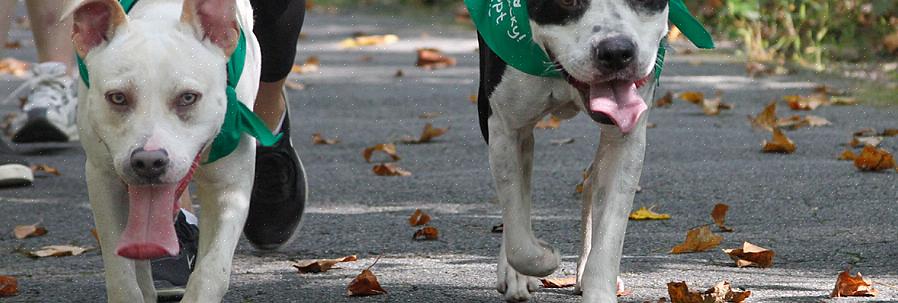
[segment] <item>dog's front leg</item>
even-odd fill
[[[240,146],[232,155],[217,162],[203,167],[198,171],[196,180],[201,206],[199,222],[200,235],[196,267],[190,277],[182,302],[221,302],[228,288],[233,256],[248,212],[254,170],[253,165],[254,152],[243,141]]]
[[[532,276],[548,276],[560,265],[560,256],[557,251],[534,236],[531,224],[531,213],[530,178],[532,170],[533,144],[532,126],[521,129],[511,129],[502,123],[497,114],[489,119],[490,127],[490,166],[496,183],[499,201],[503,209],[504,233],[498,267],[498,279],[497,288],[503,293],[507,301],[520,301],[529,299],[529,292],[535,289],[536,280]]]
[[[586,258],[581,279],[581,287],[584,297],[583,301],[591,303],[606,302],[616,302],[617,281],[624,238],[628,217],[638,185],[642,170],[645,151],[646,112],[641,117],[636,128],[629,134],[624,135],[617,126],[602,125],[600,143],[589,178],[588,195],[584,195],[584,203],[591,203],[591,236],[590,243]]]
[[[118,241],[126,225],[128,216],[128,198],[126,186],[116,175],[110,166],[104,169],[87,161],[85,168],[89,196],[101,249],[105,273],[107,298],[108,302],[121,302],[125,303],[146,302],[157,302],[148,261],[134,261],[119,256],[115,253]]]

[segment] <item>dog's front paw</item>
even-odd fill
[[[544,241],[536,240],[535,244],[522,249],[514,249],[507,252],[509,257],[508,261],[515,270],[526,275],[538,277],[544,277],[550,275],[560,266],[561,260],[561,255],[557,250]]]
[[[524,302],[529,300],[532,292],[536,291],[539,286],[539,282],[537,278],[521,274],[516,271],[512,267],[508,265],[507,260],[500,260],[498,266],[498,273],[497,290],[504,295],[505,300],[508,302]]]

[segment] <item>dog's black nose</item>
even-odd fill
[[[631,39],[623,37],[612,37],[602,41],[594,48],[596,64],[602,71],[609,72],[614,72],[619,71],[630,65],[634,60],[637,51],[635,43]]]
[[[141,148],[132,152],[130,160],[131,167],[135,174],[143,178],[150,179],[154,179],[160,177],[165,172],[169,162],[169,158],[167,152],[164,150],[159,150],[147,151]]]

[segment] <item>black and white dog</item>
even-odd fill
[[[668,31],[668,0],[530,0],[526,2],[533,41],[547,52],[564,78],[549,78],[530,75],[509,66],[480,39],[480,87],[478,104],[482,131],[489,144],[489,159],[503,213],[504,231],[498,266],[498,289],[508,301],[526,301],[537,286],[536,278],[552,274],[560,264],[559,252],[534,236],[531,225],[531,182],[535,124],[549,113],[561,118],[570,118],[583,111],[599,124],[601,131],[600,145],[589,171],[589,178],[584,190],[582,213],[582,248],[577,271],[577,291],[583,293],[583,302],[616,302],[617,280],[625,230],[642,169],[645,149],[647,109],[654,92],[653,71],[659,44]]]

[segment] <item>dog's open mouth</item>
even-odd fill
[[[180,248],[178,240],[174,227],[174,218],[180,209],[179,198],[186,189],[199,162],[200,155],[198,154],[187,174],[178,183],[145,185],[128,185],[129,213],[126,226],[119,240],[116,254],[125,258],[146,260],[167,256],[178,256]]]
[[[588,100],[586,105],[590,115],[595,119],[595,115],[602,115],[610,119],[612,123],[618,126],[623,133],[629,133],[634,129],[640,116],[647,108],[645,101],[639,94],[637,90],[638,82],[622,80],[610,80],[610,81],[588,84],[588,92],[585,94]]]

